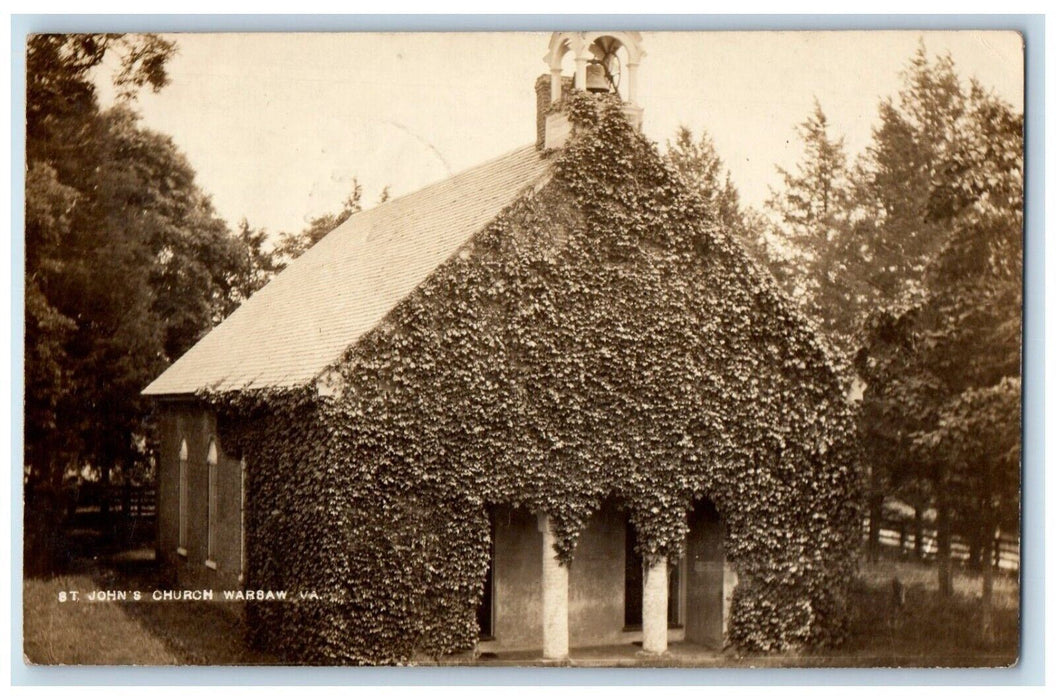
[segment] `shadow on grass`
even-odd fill
[[[164,643],[184,665],[284,665],[281,659],[249,647],[244,623],[235,604],[214,601],[144,602],[137,603],[119,603],[126,614]],[[101,588],[127,588],[145,591],[166,590],[173,587],[152,561],[132,561],[112,562],[108,567],[98,569],[92,576]]]
[[[87,592],[99,589],[96,581],[83,573],[46,578],[28,579],[23,583],[23,637],[25,661],[30,664],[53,665],[166,665],[182,663],[180,657],[145,626],[128,614],[117,604],[108,602],[94,603],[87,600]],[[79,593],[77,601],[69,594],[74,591]]]
[[[27,663],[47,665],[282,665],[282,660],[247,647],[243,621],[230,604],[215,602],[156,602],[151,599],[152,591],[171,588],[151,560],[133,559],[104,564],[79,561],[70,574],[46,578],[31,578],[24,582],[23,631],[24,649]],[[128,601],[89,602],[87,593],[100,590],[128,591]],[[142,593],[138,603],[132,599],[133,590]],[[69,591],[78,591],[78,600],[72,600]]]

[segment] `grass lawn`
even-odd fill
[[[954,597],[945,601],[938,596],[935,568],[907,562],[886,560],[864,564],[852,593],[853,617],[848,642],[838,650],[766,655],[742,654],[729,650],[719,653],[673,655],[666,663],[635,661],[633,653],[621,654],[618,666],[629,656],[631,665],[672,665],[736,667],[937,667],[1009,666],[1018,658],[1019,620],[1019,590],[1016,578],[995,576],[994,640],[983,641],[979,604],[982,577],[962,572],[954,573]],[[24,582],[24,647],[28,661],[40,664],[239,665],[280,664],[280,660],[245,647],[243,625],[223,604],[204,602],[179,603],[125,602],[59,602],[59,591],[108,589],[148,591],[160,587],[155,572],[150,567],[96,568],[81,574]],[[891,578],[896,577],[907,587],[905,605],[896,610],[891,591]],[[511,659],[504,663],[525,664],[533,661]],[[584,649],[584,662],[593,657]]]
[[[937,591],[937,574],[934,567],[905,562],[884,560],[863,565],[854,593],[854,619],[849,640],[840,653],[877,666],[1010,666],[1018,659],[1019,631],[1019,579],[1006,575],[995,575],[993,601],[993,641],[985,641],[982,634],[981,605],[982,575],[955,571],[953,578],[954,596],[948,600],[941,599]],[[896,610],[891,591],[891,579],[896,576],[906,587],[906,601],[902,610]]]
[[[127,568],[123,569],[97,569],[81,575],[26,580],[24,584],[24,652],[28,662],[38,664],[230,665],[280,664],[278,659],[250,649],[243,643],[244,630],[240,621],[224,604],[207,602],[84,602],[84,592],[101,589],[150,591],[164,588],[150,569]],[[59,591],[81,591],[81,602],[59,602]]]
[[[89,591],[99,587],[88,575],[59,577],[47,580],[27,580],[24,584],[24,652],[27,662],[35,664],[83,664],[96,665],[129,664],[156,665],[180,663],[180,658],[160,639],[118,605],[111,603],[89,603],[59,602],[59,591]]]
[[[1019,630],[1019,587],[1017,579],[1006,575],[994,576],[993,641],[983,640],[980,604],[982,575],[954,570],[954,596],[946,601],[938,595],[936,568],[914,563],[883,559],[877,563],[862,563],[859,577],[852,590],[852,618],[847,642],[838,649],[783,655],[736,655],[729,665],[831,667],[1003,667],[1015,664],[1018,658]],[[896,576],[906,587],[905,605],[899,609],[894,604],[891,582]]]

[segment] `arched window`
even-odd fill
[[[181,440],[179,455],[178,488],[178,541],[177,552],[183,556],[187,556],[187,520],[188,498],[188,447],[185,440]]]
[[[206,562],[207,566],[216,567],[215,560],[215,546],[218,512],[218,486],[217,481],[218,473],[218,454],[215,439],[211,439],[209,445],[207,456],[208,474],[207,515],[207,553]]]

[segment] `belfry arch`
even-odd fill
[[[588,84],[588,66],[603,61],[606,55],[614,54],[618,50],[622,50],[626,58],[626,103],[638,107],[638,91],[637,68],[646,54],[641,45],[642,40],[639,32],[627,31],[604,32],[554,32],[551,37],[548,52],[543,58],[550,70],[551,102],[556,102],[562,98],[562,62],[567,54],[571,52],[575,62],[574,89],[584,90]]]

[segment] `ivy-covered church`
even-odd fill
[[[354,215],[290,265],[145,389],[157,404],[161,435],[158,554],[184,587],[287,593],[285,600],[249,600],[244,611],[253,641],[295,663],[392,663],[462,651],[536,650],[543,658],[562,659],[572,647],[641,643],[644,653],[663,654],[670,642],[767,650],[840,642],[858,538],[859,485],[848,410],[837,378],[812,330],[641,134],[635,70],[644,54],[638,33],[557,32],[546,57],[551,73],[538,81],[537,142],[421,190]]]

